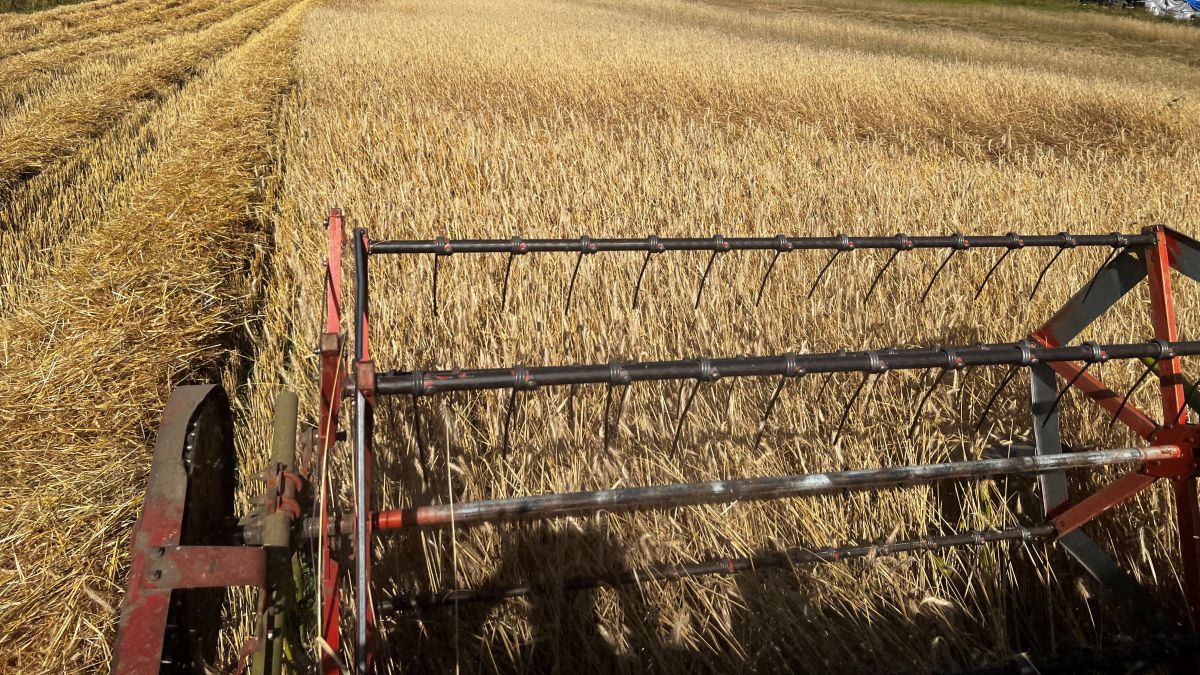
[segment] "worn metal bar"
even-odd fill
[[[1166,620],[1156,600],[1142,587],[1101,548],[1081,530],[1075,529],[1059,535],[1058,542],[1091,576],[1099,581],[1117,603],[1135,615],[1144,626],[1162,626]],[[1053,365],[1037,364],[1031,368],[1031,404],[1036,457],[1064,456],[1060,436],[1059,409],[1053,404],[1058,392]],[[1044,515],[1049,519],[1056,518],[1071,509],[1066,476],[1062,471],[1041,473],[1038,478],[1042,496]]]
[[[550,592],[571,592],[652,582],[664,582],[713,575],[727,575],[770,569],[786,569],[801,565],[838,562],[871,556],[891,556],[909,552],[930,551],[1008,541],[1044,541],[1054,535],[1054,528],[1050,525],[961,532],[949,535],[896,541],[812,549],[796,547],[781,551],[764,552],[752,556],[718,558],[695,563],[674,564],[668,563],[654,565],[644,569],[621,570],[605,576],[569,578],[552,587],[524,584],[510,586],[447,590],[411,595],[400,595],[381,603],[381,611],[426,611],[456,604],[494,602]]]
[[[250,675],[277,675],[283,668],[285,640],[293,648],[301,648],[293,603],[296,597],[295,579],[293,571],[292,524],[301,515],[298,497],[302,484],[296,463],[296,442],[298,397],[293,391],[283,390],[276,395],[272,428],[271,450],[266,471],[267,482],[263,505],[267,511],[259,526],[260,554],[263,558],[265,586],[259,596],[260,622],[256,629],[257,647],[251,662]]]
[[[1157,245],[1149,249],[1146,258],[1148,285],[1151,303],[1151,316],[1156,338],[1170,342],[1179,338],[1170,272],[1170,257],[1165,233],[1160,226],[1151,230],[1159,236]],[[1164,425],[1176,425],[1186,423],[1186,417],[1178,412],[1186,405],[1184,386],[1179,359],[1168,356],[1158,360],[1156,365],[1161,388]]]
[[[197,588],[253,587],[263,588],[265,584],[265,557],[263,548],[252,546],[230,545],[226,546],[171,546],[157,548],[153,555],[146,587],[161,590]]]
[[[1060,539],[1073,532],[1108,510],[1132,497],[1155,482],[1156,477],[1142,471],[1133,471],[1086,498],[1060,514],[1053,521]]]
[[[628,363],[616,364],[631,381],[650,381],[692,379],[714,380],[725,377],[753,377],[843,372],[877,372],[942,367],[952,362],[957,367],[1088,361],[1095,353],[1092,344],[1057,347],[1017,342],[973,346],[883,350],[862,352],[842,352]],[[461,369],[434,371],[400,371],[378,374],[376,391],[382,395],[427,395],[448,392],[588,384],[609,383],[611,364],[597,364],[525,368]],[[1200,340],[1168,343],[1155,342],[1097,345],[1107,360],[1130,359],[1159,356],[1165,350],[1179,356],[1200,354]],[[1078,384],[1084,388],[1090,380],[1083,376]]]
[[[741,501],[755,501],[918,485],[953,479],[976,479],[1015,473],[1041,473],[1073,469],[1168,460],[1180,456],[1178,446],[1165,445],[1074,453],[1039,457],[1020,457],[783,476],[778,476],[531,496],[427,506],[380,512],[372,517],[377,531],[407,528],[433,528],[449,526],[465,527],[488,522],[544,520],[580,513],[600,511],[616,512],[646,510]]]
[[[1030,395],[1035,452],[1037,456],[1057,455],[1063,452],[1060,436],[1059,410],[1054,404],[1057,388],[1054,370],[1049,365],[1036,364],[1030,368]],[[1038,478],[1045,515],[1050,519],[1069,507],[1069,499],[1065,475],[1061,472],[1040,474]]]
[[[587,242],[597,252],[720,251],[778,250],[781,240],[778,236],[767,237],[683,238],[661,237],[622,238],[586,238]],[[1062,247],[1116,247],[1153,245],[1155,238],[1149,234],[1079,234],[1062,233],[1053,235],[974,235],[964,237],[970,248]],[[514,245],[514,239],[429,239],[425,240],[380,240],[371,242],[370,254],[408,254],[509,253]],[[782,241],[793,250],[896,249],[896,236],[858,236],[836,235],[817,237],[786,237]],[[518,238],[527,253],[555,253],[578,252],[585,238],[527,239]],[[906,237],[906,249],[956,248],[962,244],[962,238],[956,235]]]
[[[370,442],[372,406],[368,398],[367,383],[355,377],[355,462],[355,500],[354,547],[356,616],[355,621],[355,662],[359,673],[369,673],[371,658],[368,642],[372,612],[370,604],[371,514]],[[355,359],[358,371],[362,372],[362,365],[370,363],[369,338],[368,253],[369,247],[366,230],[356,229],[354,238],[356,283],[355,322]]]

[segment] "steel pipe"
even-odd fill
[[[1142,447],[1049,455],[942,463],[783,476],[778,476],[542,495],[425,506],[378,512],[372,518],[374,531],[415,528],[463,527],[493,522],[543,520],[581,513],[637,511],[740,501],[756,501],[918,485],[953,479],[975,479],[1015,473],[1042,474],[1065,470],[1162,461],[1180,457],[1181,451],[1177,445]],[[320,529],[319,521],[310,518],[305,525],[305,536],[316,536]],[[347,535],[351,530],[348,523],[334,524],[335,530]]]
[[[355,577],[355,662],[359,673],[368,673],[369,652],[368,637],[371,612],[370,604],[369,571],[371,544],[368,515],[370,511],[370,458],[369,445],[371,441],[370,404],[360,382],[356,382],[355,391],[354,469],[355,513],[354,527]],[[369,312],[367,253],[367,236],[364,230],[358,228],[355,232],[355,268],[356,274],[355,335],[356,365],[369,359]]]
[[[760,250],[785,252],[795,250],[920,249],[943,249],[1055,247],[1059,248],[1148,246],[1155,243],[1154,233],[1122,234],[1075,234],[1064,232],[1052,235],[1024,235],[1018,234],[966,236],[959,234],[935,236],[854,236],[792,237],[781,235],[766,237],[687,237],[593,238],[586,236],[575,238],[446,239],[408,240],[379,240],[370,242],[369,253],[374,254],[423,254],[450,255],[458,253],[505,253],[516,255],[531,253],[563,253],[705,251],[716,252]]]
[[[925,551],[1014,540],[1035,541],[1047,539],[1055,534],[1054,526],[1048,525],[962,532],[945,536],[817,549],[793,548],[783,551],[766,552],[746,557],[729,557],[684,564],[661,564],[638,570],[623,570],[606,576],[569,578],[551,588],[527,584],[503,587],[448,590],[414,595],[400,595],[381,603],[381,611],[423,611],[460,603],[494,602],[553,591],[571,592],[657,581],[675,581],[685,578],[715,575],[727,575],[756,570],[793,567],[799,565],[836,562],[870,556],[890,556],[906,552]]]
[[[494,368],[490,369],[418,371],[395,371],[378,374],[376,382],[378,394],[428,395],[448,392],[505,389],[529,390],[544,386],[595,384],[623,385],[631,382],[692,379],[710,381],[726,377],[796,376],[805,374],[841,372],[878,373],[895,370],[1001,365],[1026,366],[1041,362],[1045,363],[1075,361],[1094,362],[1140,358],[1161,359],[1200,354],[1200,341],[1174,342],[1153,341],[1144,343],[1107,344],[1086,343],[1072,346],[1050,347],[1031,342],[1002,343],[972,346],[780,355],[568,366]]]

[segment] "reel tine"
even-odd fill
[[[638,299],[643,280],[653,255],[653,251],[648,251],[645,256],[635,284],[635,286],[632,298],[631,309],[637,309]]]
[[[818,391],[817,396],[818,401],[823,400],[829,385],[834,375],[835,374],[831,372],[826,374]]]
[[[776,251],[770,262],[766,271],[760,283],[756,298],[755,305],[757,308],[760,304],[769,278],[782,252],[783,251]]]
[[[982,427],[992,407],[999,396],[1008,385],[1022,366],[1014,365],[1009,370],[1007,374],[993,392],[985,406],[974,428],[974,433],[977,434]]]
[[[941,383],[950,369],[947,366],[940,369],[938,374],[931,385],[927,388],[923,396],[915,410],[910,426],[908,434],[908,438],[913,438],[918,427],[922,410],[934,391]]]
[[[958,251],[958,249],[952,249],[937,269],[922,293],[920,300],[921,304],[924,304],[935,283],[939,276],[949,263]]]
[[[434,317],[438,317],[438,278],[440,256],[435,254],[433,263],[431,295],[432,313]]]
[[[435,252],[433,264],[432,275],[431,295],[432,313],[434,317],[438,317],[438,292],[439,268],[440,258],[452,255],[453,249],[450,241],[444,237],[437,237],[435,244]]]
[[[703,380],[697,379],[694,384],[685,404],[684,408],[677,423],[671,447],[671,456],[675,457],[682,430],[684,426],[689,412]]]
[[[868,301],[878,285],[883,276],[895,260],[900,255],[900,250],[898,249],[892,253],[892,254],[884,265],[875,276],[872,283],[863,299],[864,303]]]
[[[419,460],[422,472],[422,478],[425,489],[429,489],[429,477],[428,454],[421,429],[420,420],[419,397],[416,393],[411,396],[412,410],[412,423],[414,438],[417,445]]]
[[[814,280],[807,295],[808,298],[811,299],[822,278],[843,251],[842,249],[837,249],[832,255]]]
[[[622,388],[621,395],[617,403],[617,407],[613,422],[614,433],[619,432],[619,422],[622,416],[630,387],[627,385]]]
[[[1146,366],[1143,372],[1123,397],[1119,406],[1110,419],[1107,428],[1111,429],[1128,403],[1130,398],[1143,383],[1158,364],[1162,357],[1153,360],[1150,364]]]
[[[588,235],[582,235],[579,240],[579,254],[575,263],[569,284],[567,296],[564,305],[564,316],[568,315],[577,279],[584,256],[595,253],[597,248]]]
[[[762,418],[758,426],[753,448],[757,450],[760,444],[766,429],[768,421],[773,411],[781,396],[782,391],[787,383],[789,376],[784,374],[780,379],[771,396],[766,407]]]
[[[755,303],[756,308],[760,305],[764,294],[767,283],[780,256],[784,253],[793,250],[794,246],[790,241],[787,236],[783,234],[776,235],[776,250],[761,281]]]
[[[516,403],[517,396],[519,389],[514,387],[511,391],[506,411],[503,435],[502,454],[504,458],[508,457],[510,445],[510,437],[511,423]]]
[[[1075,240],[1069,233],[1063,232],[1058,235],[1065,239],[1058,250],[1050,259],[1042,269],[1029,295],[1029,300],[1032,301],[1040,287],[1049,269],[1062,255],[1067,249],[1075,246]]]
[[[613,399],[613,388],[619,385],[623,386],[615,421],[612,428],[619,431],[619,422],[631,379],[629,375],[618,362],[610,362],[609,367],[609,380],[607,388],[605,407],[603,420],[604,450],[607,454],[610,446],[610,436],[609,417]]]
[[[584,254],[581,252],[577,257],[569,284],[568,291],[564,305],[564,316],[568,315],[574,292],[576,280],[580,269]]]
[[[1004,251],[997,259],[977,288],[973,299],[978,300],[984,289],[987,284],[1004,261],[1015,249],[1009,248]]]
[[[1005,235],[1010,241],[1006,250],[994,263],[978,287],[974,296],[975,301],[979,298],[987,284],[1001,265],[1013,251],[1024,247],[1025,244],[1022,238],[1016,232],[1010,232]]]
[[[1064,386],[1057,394],[1048,412],[1043,418],[1042,427],[1048,423],[1051,416],[1058,407],[1060,402],[1067,392],[1087,371],[1091,364],[1090,362],[1084,365]]]
[[[515,257],[527,253],[527,245],[522,238],[518,236],[513,236],[511,242],[511,246],[506,265],[502,290],[502,297],[501,310],[506,309],[507,303],[507,296],[510,283],[511,273]]]
[[[574,429],[576,425],[575,422],[575,414],[574,405],[579,385],[577,384],[572,384],[569,388],[567,403],[567,415],[570,429]]]
[[[832,439],[832,442],[836,444],[839,438],[852,407],[858,398],[867,383],[875,373],[865,373],[863,377],[843,409],[841,417]]]
[[[697,311],[699,309],[706,282],[715,263],[718,254],[722,253],[728,250],[728,245],[720,235],[714,235],[713,239],[714,245],[718,248],[714,248],[699,282],[694,307]]]
[[[507,259],[502,288],[501,308],[502,310],[506,309],[507,301],[507,295],[509,287],[511,272],[515,257],[511,252]]]
[[[1089,296],[1100,275],[1117,257],[1123,253],[1125,249],[1115,248],[1113,251],[1105,260],[1092,276],[1086,288],[1084,296],[1085,298]]]
[[[1032,301],[1041,285],[1048,271],[1054,262],[1058,260],[1066,249],[1060,248],[1051,258],[1042,269],[1031,291],[1028,299]]]
[[[610,411],[612,405],[613,393],[613,388],[611,384],[606,387],[606,397],[603,417],[602,422],[603,450],[607,455],[610,443],[610,429],[609,425]]]
[[[863,303],[868,302],[886,272],[892,265],[902,251],[911,249],[912,243],[905,234],[901,233],[896,235],[898,242],[893,253],[876,275],[871,285],[863,299]]]

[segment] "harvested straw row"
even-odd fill
[[[87,141],[72,155],[14,189],[0,205],[0,277],[10,280],[0,292],[0,312],[11,305],[44,274],[63,262],[66,242],[83,236],[113,208],[127,199],[139,179],[152,171],[152,165],[160,156],[150,151],[157,138],[146,122],[160,107],[162,99],[137,100],[133,110],[98,138]],[[195,64],[195,72],[204,72],[207,64]],[[167,97],[179,96],[178,90]]]
[[[21,180],[40,171],[58,159],[73,152],[91,136],[102,132],[145,97],[159,96],[180,84],[192,75],[197,64],[222,53],[242,42],[278,15],[294,0],[269,0],[196,34],[175,37],[152,46],[127,66],[114,73],[111,78],[97,79],[97,73],[87,70],[51,89],[41,101],[0,122],[0,194],[7,192]],[[84,88],[76,88],[82,79]]]
[[[220,60],[211,70],[154,114],[148,125],[157,142],[146,154],[156,156],[125,202],[75,245],[66,263],[52,272],[31,297],[0,321],[0,435],[0,463],[7,467],[0,479],[0,581],[5,593],[0,608],[0,670],[25,673],[90,671],[104,668],[123,583],[130,526],[138,511],[159,411],[172,384],[219,373],[230,353],[229,340],[251,314],[258,270],[265,252],[262,209],[278,99],[292,81],[295,37],[306,5],[302,1]]]
[[[23,45],[44,45],[59,41],[103,33],[114,25],[120,25],[120,16],[127,14],[138,14],[154,3],[143,0],[97,0],[84,3],[69,3],[33,14],[0,14],[0,36],[5,37],[4,55],[23,51]],[[98,28],[98,32],[93,32],[93,26]]]
[[[254,4],[253,0],[226,3],[213,0],[197,0],[186,5],[190,12],[173,17],[132,24],[127,30],[103,34],[11,57],[0,71],[0,115],[7,114],[19,103],[36,100],[38,92],[45,91],[54,80],[81,67],[84,57],[90,62],[111,57],[116,53],[128,61],[137,50],[143,50],[150,42],[171,36],[190,33],[225,19],[247,6]]]
[[[886,26],[887,3],[863,2],[867,17],[842,20],[844,33],[813,45],[805,38],[829,27],[827,18],[656,0],[600,6],[477,1],[457,4],[363,2],[317,8],[302,43],[299,88],[284,109],[284,189],[275,234],[278,250],[256,351],[259,382],[309,383],[322,284],[319,222],[332,203],[377,237],[747,234],[774,233],[1126,230],[1158,220],[1194,228],[1187,168],[1200,161],[1200,133],[1164,104],[1175,83],[1163,69],[1144,81],[1137,66],[1096,77],[1060,72],[1052,45],[1020,45],[976,32]],[[541,671],[924,670],[982,664],[1026,648],[1042,655],[1139,630],[1096,599],[1096,590],[1054,549],[1011,547],[873,560],[846,566],[523,600],[384,622],[385,670]],[[640,257],[598,256],[584,260],[569,314],[562,311],[574,258],[523,256],[514,265],[507,310],[499,309],[505,260],[455,256],[442,260],[438,316],[432,316],[428,260],[380,259],[372,266],[372,345],[379,368],[485,367],[1014,339],[1021,336],[1088,279],[1104,252],[1078,253],[1058,264],[1031,303],[1027,294],[1045,258],[1028,254],[1007,263],[978,304],[970,297],[995,258],[971,254],[952,261],[925,305],[916,300],[940,259],[920,253],[897,260],[869,303],[862,300],[886,255],[843,256],[809,302],[804,297],[826,259],[792,253],[780,260],[760,308],[753,297],[770,256],[731,254],[716,261],[698,312],[691,309],[707,256],[674,255],[651,263],[637,311],[628,307]],[[695,480],[972,458],[1029,432],[1023,381],[1012,383],[978,436],[972,430],[1002,372],[983,371],[950,382],[932,396],[912,441],[903,433],[927,381],[895,373],[869,382],[836,443],[831,437],[858,381],[809,379],[788,388],[757,451],[750,445],[773,382],[720,382],[700,388],[674,450],[671,439],[693,384],[634,386],[605,451],[604,389],[523,393],[512,417],[510,452],[501,451],[509,395],[464,395],[420,401],[418,436],[410,401],[386,401],[377,419],[377,503],[389,506]],[[556,584],[561,578],[646,564],[1021,522],[1039,508],[1033,482],[1017,479],[883,494],[592,518],[391,538],[377,555],[375,594],[498,583]],[[1119,561],[1171,605],[1179,603],[1168,499],[1153,490],[1094,530]],[[1132,440],[1072,395],[1064,403],[1068,442],[1078,447],[1119,446]],[[265,454],[272,383],[245,392],[243,445]],[[1087,338],[1141,339],[1149,329],[1135,293]],[[948,65],[979,40],[1005,63]],[[874,31],[891,41],[893,54],[861,53],[857,37]],[[1182,322],[1200,319],[1196,295],[1180,295]],[[1105,377],[1128,386],[1138,372],[1106,365]],[[422,479],[417,437],[430,455],[428,483]],[[347,501],[350,481],[339,465],[340,498]],[[330,32],[342,36],[341,50],[327,49]]]
[[[86,144],[75,154],[21,185],[0,206],[0,277],[8,280],[0,292],[0,315],[6,315],[30,290],[38,287],[41,279],[62,265],[68,254],[75,250],[71,244],[84,237],[122,203],[127,201],[145,176],[153,172],[161,156],[151,151],[156,138],[154,126],[148,123],[161,108],[159,101],[145,101],[102,136]],[[186,86],[165,100],[188,95]]]

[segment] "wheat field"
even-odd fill
[[[248,476],[265,460],[273,396],[283,386],[301,392],[304,417],[313,420],[325,210],[337,204],[374,238],[804,234],[1128,232],[1156,222],[1197,232],[1192,175],[1200,157],[1194,28],[1099,13],[960,3],[627,0],[608,2],[350,0],[342,3],[101,0],[0,21],[0,351],[0,460],[13,469],[0,476],[2,668],[25,672],[99,669],[106,662],[125,573],[125,552],[162,404],[172,384],[219,378],[235,393],[240,463]],[[1054,546],[997,543],[987,547],[454,607],[421,615],[381,616],[381,670],[424,672],[926,671],[994,664],[1021,652],[1040,658],[1147,636]],[[380,368],[498,367],[1003,341],[1022,338],[1091,277],[1107,251],[1067,251],[1030,301],[1031,287],[1051,252],[1024,252],[1002,267],[978,301],[971,298],[996,254],[978,251],[955,257],[923,304],[918,298],[940,260],[932,251],[902,255],[869,299],[864,296],[887,253],[844,255],[806,298],[826,258],[800,252],[781,257],[758,307],[755,295],[771,254],[727,254],[716,261],[698,309],[692,306],[708,254],[659,256],[648,269],[638,308],[629,307],[640,255],[592,256],[582,262],[569,311],[563,312],[574,256],[528,256],[515,261],[505,309],[500,304],[505,258],[443,258],[435,317],[428,260],[381,258],[372,267],[372,348]],[[700,387],[674,450],[672,437],[693,383],[630,387],[610,439],[603,439],[604,388],[522,394],[503,453],[506,392],[384,402],[377,418],[376,502],[386,507],[567,491],[977,458],[1031,433],[1024,374],[1004,390],[979,434],[973,426],[1004,372],[985,368],[937,389],[910,440],[906,432],[926,374],[897,372],[870,381],[835,434],[858,377],[807,378],[786,389],[757,450],[752,441],[774,381],[721,381]],[[716,557],[1038,522],[1037,483],[1017,477],[872,494],[562,519],[547,523],[385,536],[378,547],[374,599],[418,591],[527,583],[552,588],[565,577]],[[1182,606],[1170,496],[1154,488],[1088,530],[1174,613]],[[1122,447],[1135,441],[1071,394],[1064,400],[1064,440],[1074,448]],[[1130,294],[1083,339],[1127,341],[1149,337],[1145,291]],[[236,658],[248,613],[232,601],[227,653]],[[337,452],[334,488],[349,503],[348,446]],[[1180,322],[1186,340],[1200,304],[1181,285]],[[1139,371],[1109,363],[1104,377],[1127,387]],[[1077,495],[1110,479],[1104,474],[1074,481]]]
[[[275,201],[273,159],[279,98],[295,79],[291,64],[306,3],[292,0],[232,3],[201,0],[177,5],[158,30],[159,3],[132,0],[64,6],[41,15],[0,16],[2,90],[0,108],[0,276],[0,461],[5,467],[0,486],[0,672],[92,672],[106,669],[127,568],[127,546],[145,485],[158,417],[172,386],[183,382],[221,379],[236,388],[239,349],[253,320],[269,243],[266,212]],[[37,63],[28,79],[15,71]]]

